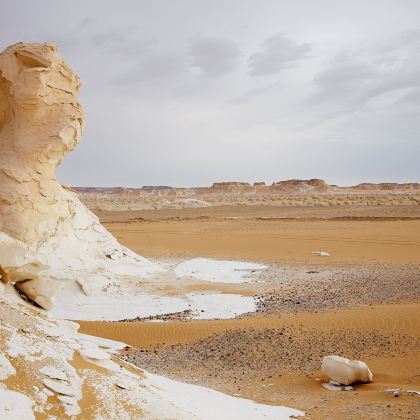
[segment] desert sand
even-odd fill
[[[416,418],[420,408],[419,396],[406,391],[420,391],[420,222],[416,207],[382,207],[298,208],[242,206],[126,212],[97,212],[109,230],[125,245],[155,260],[172,262],[187,258],[205,257],[221,260],[239,260],[266,263],[267,269],[255,274],[251,281],[237,285],[202,281],[201,288],[207,290],[254,295],[257,302],[257,312],[226,320],[173,320],[165,322],[130,322],[104,323],[80,321],[81,331],[125,342],[133,347],[122,352],[125,359],[152,371],[266,403],[291,405],[305,412],[305,418]],[[319,370],[322,357],[327,354],[337,354],[366,361],[373,372],[373,384],[356,385],[352,391],[330,391],[320,385],[326,378]],[[168,284],[161,288],[161,293],[182,293],[187,286],[184,281],[178,280],[177,286]],[[330,257],[320,257],[315,251],[327,251]]]
[[[397,305],[388,307],[377,306],[319,314],[299,314],[276,318],[247,318],[231,321],[194,321],[169,324],[148,323],[126,323],[124,329],[119,326],[81,324],[82,330],[94,334],[126,340],[132,345],[140,347],[140,350],[130,350],[124,353],[127,360],[156,372],[194,383],[200,384],[235,395],[266,403],[291,405],[305,411],[307,418],[416,418],[419,407],[418,396],[404,392],[419,388],[419,305]],[[367,385],[357,385],[353,391],[336,393],[322,388],[320,383],[326,379],[319,371],[320,361],[325,353],[340,354],[365,360],[374,373],[374,383]],[[399,389],[397,398],[388,389]]]
[[[346,219],[340,220],[294,220],[270,218],[242,218],[242,207],[238,207],[236,218],[212,217],[202,219],[178,218],[176,210],[171,213],[176,220],[153,220],[153,224],[135,220],[123,223],[113,222],[104,222],[105,226],[126,246],[149,257],[181,257],[204,256],[220,259],[231,259],[286,263],[291,262],[316,264],[325,262],[313,253],[324,250],[331,254],[328,263],[336,264],[393,263],[418,263],[420,258],[420,219],[406,220],[350,220]]]

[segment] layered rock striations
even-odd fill
[[[9,47],[0,54],[0,231],[3,235],[0,244],[0,262],[3,283],[11,280],[12,276],[7,274],[7,270],[14,272],[14,282],[38,281],[39,272],[32,267],[31,272],[16,278],[16,268],[8,261],[1,261],[5,249],[2,243],[11,242],[23,252],[29,253],[31,262],[53,279],[85,278],[94,273],[103,275],[134,274],[145,275],[162,269],[121,246],[116,240],[99,222],[96,216],[84,206],[73,191],[60,185],[56,179],[55,170],[67,153],[74,149],[80,140],[84,123],[83,111],[77,99],[80,83],[80,79],[63,60],[55,46],[47,43],[37,43],[31,44],[19,43]],[[41,288],[33,283],[24,287],[27,291]]]
[[[0,191],[1,201],[0,214],[3,231],[35,248],[41,247],[52,238],[64,230],[64,222],[77,213],[73,197],[56,182],[55,169],[66,153],[73,149],[79,141],[83,125],[82,110],[76,98],[80,84],[79,79],[63,61],[54,46],[46,44],[17,44],[6,49],[0,56],[0,78],[2,111],[0,119],[0,142],[2,152],[0,156]]]

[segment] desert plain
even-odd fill
[[[320,179],[278,181],[268,185],[263,182],[216,182],[211,187],[175,188],[168,186],[147,186],[139,188],[73,188],[61,185],[55,178],[55,168],[79,142],[85,119],[77,97],[81,80],[63,60],[56,45],[45,43],[16,43],[0,53],[0,197],[0,417],[6,419],[130,419],[134,418],[230,420],[303,417],[315,419],[380,418],[418,418],[420,378],[419,348],[420,248],[420,184],[368,183],[342,188]],[[325,366],[340,365],[337,375]]]
[[[357,202],[350,202],[355,195],[315,193],[305,200],[305,193],[285,194],[278,203],[268,205],[247,199],[231,189],[225,193],[225,201],[234,196],[233,205],[222,202],[190,207],[184,201],[181,205],[129,210],[123,210],[121,194],[115,192],[115,209],[104,204],[103,193],[90,192],[86,203],[119,242],[138,253],[165,266],[174,267],[182,261],[202,259],[250,262],[264,265],[264,269],[253,270],[245,282],[208,281],[190,277],[173,278],[139,286],[155,294],[174,296],[195,292],[206,292],[253,297],[256,311],[239,315],[230,319],[190,319],[187,313],[168,314],[146,319],[127,319],[119,322],[79,321],[81,332],[128,343],[129,347],[120,351],[120,357],[149,371],[186,382],[198,384],[236,396],[268,404],[288,406],[303,410],[307,419],[346,418],[387,418],[416,419],[420,411],[420,213],[418,192],[378,191],[375,199],[370,191],[358,191]],[[321,385],[328,380],[320,371],[322,356],[333,354],[365,361],[373,372],[373,383],[354,385],[352,390],[331,391]]]

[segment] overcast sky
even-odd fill
[[[420,181],[420,0],[169,0],[27,1],[2,1],[0,20],[0,49],[20,41],[47,41],[57,43],[65,60],[82,78],[81,100],[87,121],[81,143],[64,161],[58,172],[60,182],[75,186],[208,185],[215,181],[226,180],[271,182],[291,178],[323,178],[333,184],[348,185],[364,181]]]

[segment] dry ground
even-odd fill
[[[142,255],[153,258],[160,258],[204,256],[221,259],[226,258],[280,263],[325,264],[325,261],[316,256],[313,252],[324,250],[330,252],[331,256],[328,260],[328,264],[349,264],[388,263],[403,264],[420,262],[420,217],[420,213],[417,207],[379,209],[367,207],[357,211],[351,208],[333,208],[330,212],[324,208],[296,208],[292,213],[289,208],[273,208],[249,206],[236,206],[234,207],[175,210],[166,210],[134,212],[103,213],[99,214],[107,228],[124,244]]]
[[[229,393],[275,404],[283,404],[305,410],[308,418],[393,418],[416,419],[420,410],[420,397],[403,393],[397,397],[384,391],[389,387],[403,390],[420,390],[420,222],[418,208],[307,208],[291,209],[238,206],[221,208],[100,213],[100,217],[121,242],[143,255],[157,259],[179,259],[196,256],[268,262],[269,267],[258,283],[230,286],[230,292],[255,294],[259,313],[233,320],[114,323],[81,323],[83,332],[124,341],[136,348],[126,352],[123,357],[150,370],[185,380],[209,386]],[[353,392],[335,392],[326,390],[319,384],[325,379],[318,370],[322,356],[331,353],[366,360],[374,373],[374,383],[367,385],[358,385]],[[226,285],[202,282],[201,290],[226,290]],[[160,292],[176,293],[177,286],[167,284]],[[312,251],[330,251],[331,257],[316,257]]]

